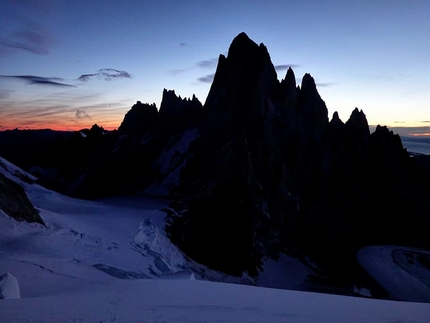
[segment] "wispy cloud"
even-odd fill
[[[79,119],[86,118],[91,119],[90,115],[88,115],[85,111],[81,110],[76,110],[76,112],[75,117]]]
[[[212,83],[214,76],[214,74],[210,74],[206,75],[197,79],[199,82],[206,83]]]
[[[70,84],[59,82],[64,80],[62,78],[54,77],[46,77],[30,75],[0,75],[0,77],[5,78],[16,79],[24,81],[29,84],[44,85],[52,86],[65,87],[74,87],[76,86]]]
[[[0,28],[0,54],[10,54],[16,51],[25,51],[33,54],[42,55],[48,54],[54,43],[54,37],[52,31],[47,27],[50,20],[52,20],[54,10],[53,9],[57,5],[56,1],[46,0],[23,0],[17,1],[7,0],[2,2],[0,13],[0,17],[2,28]]]
[[[281,65],[275,65],[274,67],[277,72],[285,71],[286,70],[291,67],[292,68],[296,68],[300,66],[301,65],[295,64],[285,64]]]
[[[115,80],[121,78],[131,78],[131,76],[128,72],[114,69],[110,68],[104,68],[106,69],[101,69],[96,72],[97,73],[85,74],[81,75],[77,80],[85,82],[94,79],[102,79],[108,81]]]
[[[199,68],[211,70],[215,70],[218,60],[218,58],[209,58],[211,59],[203,60],[196,62],[194,66],[190,67],[175,69],[168,70],[167,73],[174,76],[177,75],[182,74],[194,69]],[[202,78],[197,79],[202,82],[208,82],[200,79],[203,79],[208,76],[206,76]]]
[[[337,84],[336,82],[317,82],[316,85],[318,87],[329,87],[333,86]]]
[[[210,58],[212,59],[204,60],[197,62],[197,67],[204,68],[211,68],[215,67],[218,61],[218,58]]]
[[[181,47],[185,47],[190,45],[189,44],[184,42],[183,42],[179,43],[180,48]]]
[[[5,36],[0,39],[0,46],[3,47],[4,52],[6,48],[14,50],[22,50],[30,52],[34,54],[41,54],[45,55],[48,54],[50,49],[53,42],[50,33],[41,26],[31,22],[30,26],[26,26]]]
[[[186,69],[171,69],[173,70],[169,70],[168,73],[171,75],[178,75],[186,72]]]

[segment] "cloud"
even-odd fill
[[[337,84],[336,82],[323,82],[319,83],[316,83],[316,86],[319,87],[329,87],[333,86]]]
[[[5,78],[10,78],[15,79],[22,80],[28,83],[28,84],[45,85],[51,86],[68,87],[75,87],[74,85],[58,82],[63,80],[62,78],[54,77],[45,77],[30,75],[0,75],[0,77]]]
[[[286,70],[291,67],[291,68],[295,68],[301,66],[297,64],[284,64],[282,65],[275,65],[274,67],[277,72],[280,72]]]
[[[394,121],[395,124],[400,124],[405,123],[405,121]]]
[[[197,79],[199,82],[206,83],[212,83],[214,76],[214,74],[210,74],[206,75]]]
[[[101,69],[99,70],[95,73],[89,74],[85,74],[81,75],[78,79],[80,81],[86,82],[87,81],[95,78],[104,80],[109,81],[121,78],[131,78],[131,75],[127,72],[109,68],[104,68],[106,69]]]
[[[421,121],[421,123],[430,123],[430,120],[424,120],[426,121]]]
[[[211,68],[215,67],[218,61],[218,58],[211,58],[211,59],[199,61],[196,65],[201,68]]]
[[[182,42],[178,45],[181,47],[185,47],[190,45],[187,43]]]
[[[85,111],[81,110],[76,110],[75,117],[79,119],[86,118],[91,119],[90,115],[88,115]]]
[[[52,0],[27,0],[13,1],[9,0],[2,4],[0,18],[2,22],[2,27],[0,30],[0,54],[7,54],[14,51],[24,51],[40,55],[44,55],[48,54],[54,42],[53,32],[47,27],[53,16],[53,9],[56,5]]]
[[[45,55],[49,53],[49,50],[52,44],[52,38],[49,33],[40,26],[32,23],[30,27],[23,28],[12,33],[5,38],[0,40],[0,46],[6,48],[22,50],[30,52],[34,54]]]
[[[171,75],[176,75],[181,74],[187,71],[185,70],[187,69],[172,69],[174,70],[170,70],[167,72]]]

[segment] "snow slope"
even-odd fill
[[[362,267],[387,291],[393,300],[405,300],[415,302],[425,302],[430,303],[430,252],[418,249],[396,246],[370,246],[359,250],[357,258]]]
[[[164,213],[157,211],[167,203],[163,200],[147,200],[113,199],[94,202],[72,199],[31,183],[30,176],[6,161],[0,159],[0,170],[23,186],[31,201],[40,212],[46,226],[17,222],[0,211],[0,275],[9,272],[18,279],[21,299],[0,300],[0,322],[242,322],[430,322],[430,304],[384,301],[239,285],[256,283],[247,277],[235,278],[211,271],[187,259],[167,238],[164,231]],[[291,259],[280,257],[284,266],[293,266],[295,274],[284,281],[284,287],[296,288],[306,276],[306,269]],[[277,283],[273,278],[278,275],[279,265],[267,260],[267,269],[260,278],[260,284],[274,287]],[[201,279],[230,282],[236,284],[209,282]]]
[[[269,322],[273,323],[294,322],[352,322],[397,322],[408,323],[429,322],[430,304],[382,301],[303,292],[280,290],[194,280],[160,280],[119,280],[103,285],[92,286],[76,291],[65,290],[60,294],[43,296],[18,300],[7,300],[0,302],[0,322],[164,322]]]

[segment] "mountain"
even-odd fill
[[[256,277],[262,273],[264,259],[277,260],[282,253],[293,255],[320,271],[312,277],[322,285],[351,285],[351,272],[361,271],[356,259],[357,251],[368,245],[385,244],[430,248],[426,230],[430,222],[429,188],[427,184],[430,178],[429,163],[423,156],[410,157],[399,137],[387,128],[379,126],[371,134],[364,112],[356,108],[344,123],[335,112],[330,121],[326,106],[319,94],[313,76],[305,74],[300,85],[296,85],[296,78],[292,69],[288,69],[284,79],[279,82],[267,48],[252,41],[245,33],[240,33],[231,44],[227,56],[220,55],[214,79],[204,105],[196,98],[183,98],[165,88],[160,110],[153,104],[137,102],[126,115],[117,131],[107,132],[97,125],[66,136],[56,137],[49,145],[45,159],[28,156],[22,161],[15,159],[19,166],[21,161],[46,186],[75,197],[92,199],[121,194],[139,194],[167,196],[173,201],[164,210],[167,215],[167,233],[171,241],[193,260],[230,275]]]
[[[266,46],[256,44],[243,33],[233,40],[227,57],[220,56],[216,73],[205,106],[207,119],[198,138],[190,146],[191,156],[181,174],[180,184],[174,191],[177,196],[171,206],[169,233],[172,241],[194,259],[222,271],[237,275],[246,272],[254,276],[260,267],[262,256],[275,257],[281,251],[311,256],[321,266],[332,271],[336,280],[354,264],[356,251],[367,245],[383,243],[430,247],[424,228],[429,224],[428,190],[425,178],[416,172],[412,162],[398,137],[384,127],[378,127],[371,135],[364,112],[355,109],[346,123],[341,122],[336,112],[329,123],[325,104],[319,95],[313,78],[308,74],[304,75],[301,86],[296,86],[294,72],[289,69],[284,80],[278,82]],[[227,224],[229,229],[221,230]]]

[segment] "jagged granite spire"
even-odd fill
[[[359,108],[355,108],[351,114],[350,118],[349,119],[346,123],[347,126],[359,137],[364,138],[364,140],[367,140],[370,135],[370,132],[367,120],[365,115],[363,111],[358,109]]]
[[[138,100],[126,114],[118,130],[119,135],[124,134],[142,137],[142,136],[146,134],[152,130],[157,121],[158,116],[158,112],[157,108],[155,104],[144,104],[139,101]]]

